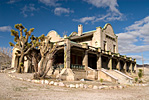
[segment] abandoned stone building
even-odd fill
[[[78,32],[73,32],[68,36],[60,37],[56,31],[50,31],[47,35],[47,37],[51,38],[51,42],[57,42],[58,44],[58,50],[56,54],[55,55],[55,61],[53,67],[55,70],[54,75],[55,73],[55,77],[61,77],[66,79],[67,80],[78,80],[84,78],[94,80],[104,79],[109,81],[113,81],[118,82],[116,81],[123,82],[130,81],[133,79],[127,75],[134,74],[136,71],[136,60],[131,58],[132,57],[127,57],[124,55],[120,55],[118,52],[118,37],[114,32],[112,26],[109,24],[105,24],[104,28],[100,27],[96,27],[96,30],[85,32],[83,32],[83,27],[82,25],[78,25]],[[12,67],[15,67],[16,57],[15,55],[16,49],[13,50]],[[24,65],[25,69],[26,70],[23,71],[28,72],[28,67],[31,64],[29,60],[26,60]],[[50,75],[52,71],[52,69],[51,68],[48,74]],[[118,77],[122,78],[124,79],[118,79],[120,78]]]

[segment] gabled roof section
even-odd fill
[[[111,37],[115,36],[113,37],[117,36],[115,35],[111,24],[107,23],[104,27],[103,29],[102,27],[102,31],[106,33],[104,34],[111,36]]]
[[[73,32],[68,36],[70,37],[74,36],[78,34],[77,32]]]
[[[76,35],[69,38],[72,40],[79,39],[91,36],[93,35],[93,32],[90,32],[83,34],[80,36]]]
[[[51,42],[54,42],[62,40],[61,39],[60,35],[54,30],[50,30],[52,31],[49,31],[47,35],[48,39],[51,38]]]

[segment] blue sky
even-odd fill
[[[94,30],[99,26],[104,27],[105,23],[110,23],[113,27],[115,34],[117,34],[119,38],[119,52],[124,55],[131,56],[137,59],[137,63],[142,64],[141,57],[143,53],[145,63],[149,64],[149,5],[149,0],[0,0],[0,47],[8,47],[9,45],[8,43],[14,39],[10,34],[10,29],[14,29],[14,25],[18,23],[22,23],[25,27],[30,28],[35,27],[35,31],[32,33],[36,36],[40,36],[42,34],[47,34],[51,30],[56,30],[62,37],[64,33],[68,35],[72,32],[77,30],[78,24],[83,24],[83,32]]]

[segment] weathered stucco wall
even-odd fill
[[[118,46],[117,41],[117,37],[114,33],[112,26],[110,24],[106,24],[104,28],[101,30],[103,30],[102,33],[102,39],[103,39],[102,43],[103,41],[102,45],[102,49],[104,49],[104,40],[106,43],[106,51],[110,51],[113,52],[118,53]],[[115,52],[114,49],[114,44],[115,46]]]
[[[53,31],[48,32],[47,36],[50,38],[51,38],[51,42],[55,42],[63,40],[62,39],[59,34],[55,31],[51,30]]]

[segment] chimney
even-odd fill
[[[81,36],[83,31],[83,27],[80,23],[80,25],[78,25],[78,36]]]

